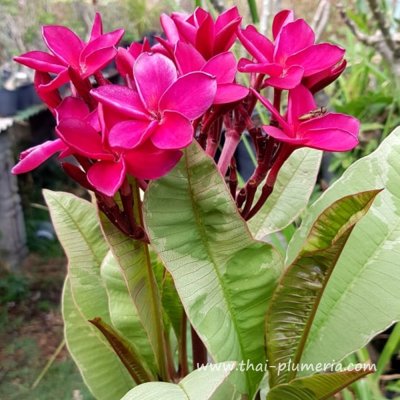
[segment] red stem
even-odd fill
[[[204,344],[200,338],[195,330],[191,327],[192,346],[193,354],[193,369],[198,369],[201,365],[206,365],[208,361],[206,348]]]
[[[280,169],[284,163],[295,149],[293,147],[283,144],[275,161],[273,164],[267,177],[265,185],[263,186],[261,195],[254,207],[247,213],[242,216],[247,220],[248,220],[254,216],[261,208],[265,203],[268,198],[272,192]]]

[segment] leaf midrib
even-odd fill
[[[208,255],[221,287],[227,308],[232,317],[232,322],[234,326],[240,349],[241,356],[243,357],[245,353],[243,344],[239,333],[238,324],[236,318],[229,301],[230,297],[228,294],[230,289],[226,288],[220,273],[218,269],[207,240],[208,237],[206,229],[202,221],[201,214],[199,208],[196,203],[194,194],[192,188],[192,178],[190,172],[191,171],[188,160],[187,153],[186,151],[184,157],[186,169],[187,178],[188,182],[188,190],[197,227],[198,227],[199,235],[207,254]],[[245,373],[248,389],[252,386],[247,372]]]

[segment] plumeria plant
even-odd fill
[[[303,19],[296,19],[292,11],[283,10],[274,17],[271,41],[252,26],[242,28],[239,12],[234,6],[214,19],[201,7],[190,14],[161,15],[162,35],[153,47],[145,40],[125,48],[117,47],[124,31],[103,32],[101,17],[97,14],[87,43],[65,26],[44,26],[43,37],[49,51],[31,51],[14,59],[35,70],[35,88],[57,121],[55,139],[24,151],[13,173],[27,173],[57,153],[65,173],[93,194],[91,203],[68,193],[44,191],[56,231],[69,260],[63,295],[63,313],[67,346],[92,394],[99,400],[199,399],[326,399],[374,370],[370,365],[348,366],[345,357],[364,346],[374,335],[400,319],[398,254],[400,250],[400,197],[398,178],[400,171],[400,133],[394,132],[375,153],[355,164],[304,213],[318,172],[322,151],[348,151],[357,146],[360,122],[352,116],[330,112],[317,105],[313,95],[334,81],[345,68],[344,49],[330,43],[315,43],[314,32]],[[250,136],[258,161],[250,178],[244,183],[237,170],[235,152],[244,134]],[[121,78],[118,84],[109,83],[102,70],[113,61]],[[302,223],[286,246],[283,231],[302,214]],[[234,43],[249,54],[238,61],[232,50]],[[255,108],[269,119],[262,125],[255,120]],[[68,84],[68,95],[60,95],[60,88]]]

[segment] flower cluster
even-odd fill
[[[55,116],[57,138],[23,152],[13,172],[17,174],[30,171],[55,154],[60,158],[75,157],[76,164],[64,163],[64,170],[79,183],[96,193],[103,205],[108,203],[118,191],[126,195],[128,176],[133,177],[144,190],[149,180],[156,179],[168,173],[181,158],[183,149],[195,139],[213,158],[224,134],[225,138],[218,166],[223,176],[229,171],[229,187],[243,216],[248,219],[255,214],[271,191],[279,168],[294,149],[304,146],[331,151],[345,151],[356,147],[359,122],[351,117],[317,108],[313,95],[335,80],[345,68],[344,49],[328,43],[316,44],[313,31],[303,19],[295,19],[292,11],[281,11],[275,18],[273,24],[273,41],[259,33],[253,25],[243,29],[237,8],[233,6],[215,19],[200,7],[191,15],[176,13],[160,16],[164,34],[153,47],[146,41],[131,44],[128,48],[117,47],[123,35],[123,29],[103,34],[101,17],[97,13],[88,41],[84,41],[68,28],[60,26],[43,27],[43,38],[50,52],[31,51],[14,59],[35,70],[35,86],[39,95]],[[234,153],[242,134],[246,130],[251,134],[257,153],[258,165],[253,175],[242,189],[238,191]],[[262,128],[253,124],[252,114],[258,100],[270,114],[270,123]],[[103,69],[114,61],[120,76],[120,84],[111,84],[103,75]],[[237,61],[231,49],[237,38],[252,57]],[[267,177],[263,194],[253,206],[255,190]],[[268,86],[275,92],[273,103],[259,93]],[[249,88],[238,83],[238,71],[249,76]],[[62,98],[59,89],[69,83],[69,95]],[[287,110],[282,112],[281,100],[287,90]]]

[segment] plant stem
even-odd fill
[[[101,72],[102,71],[99,71],[95,73],[94,76],[98,85],[101,86],[110,84],[110,81],[105,78]]]
[[[222,176],[226,175],[227,171],[238,145],[240,141],[240,134],[234,129],[228,129],[225,135],[225,143],[223,147],[221,155],[218,163],[218,167],[220,172]]]
[[[263,186],[261,195],[254,207],[245,215],[244,213],[243,217],[248,220],[254,216],[261,208],[265,203],[268,198],[272,192],[280,169],[289,156],[294,151],[293,147],[283,144],[276,159],[269,172],[266,181],[265,185]]]
[[[254,0],[248,0],[248,4],[250,11],[253,23],[257,23],[259,22],[259,18],[256,1]]]
[[[164,336],[165,329],[163,321],[163,314],[159,290],[156,279],[150,256],[149,248],[147,243],[142,243],[145,255],[145,262],[147,275],[147,279],[149,283],[150,292],[152,301],[152,309],[153,313],[152,318],[154,322],[157,335],[158,349],[158,353],[156,356],[160,370],[161,377],[166,381],[172,381],[173,377],[169,375],[169,369],[167,357],[168,351],[165,335]],[[142,201],[141,203],[140,190],[138,185],[135,180],[132,185],[133,195],[134,213],[135,217],[143,227]]]
[[[193,356],[193,369],[198,369],[201,365],[206,365],[208,360],[207,356],[207,352],[206,348],[204,344],[192,326],[191,329],[192,344]]]
[[[187,316],[184,310],[181,312],[183,313],[181,323],[181,329],[179,341],[179,376],[182,378],[189,374],[187,355]]]

